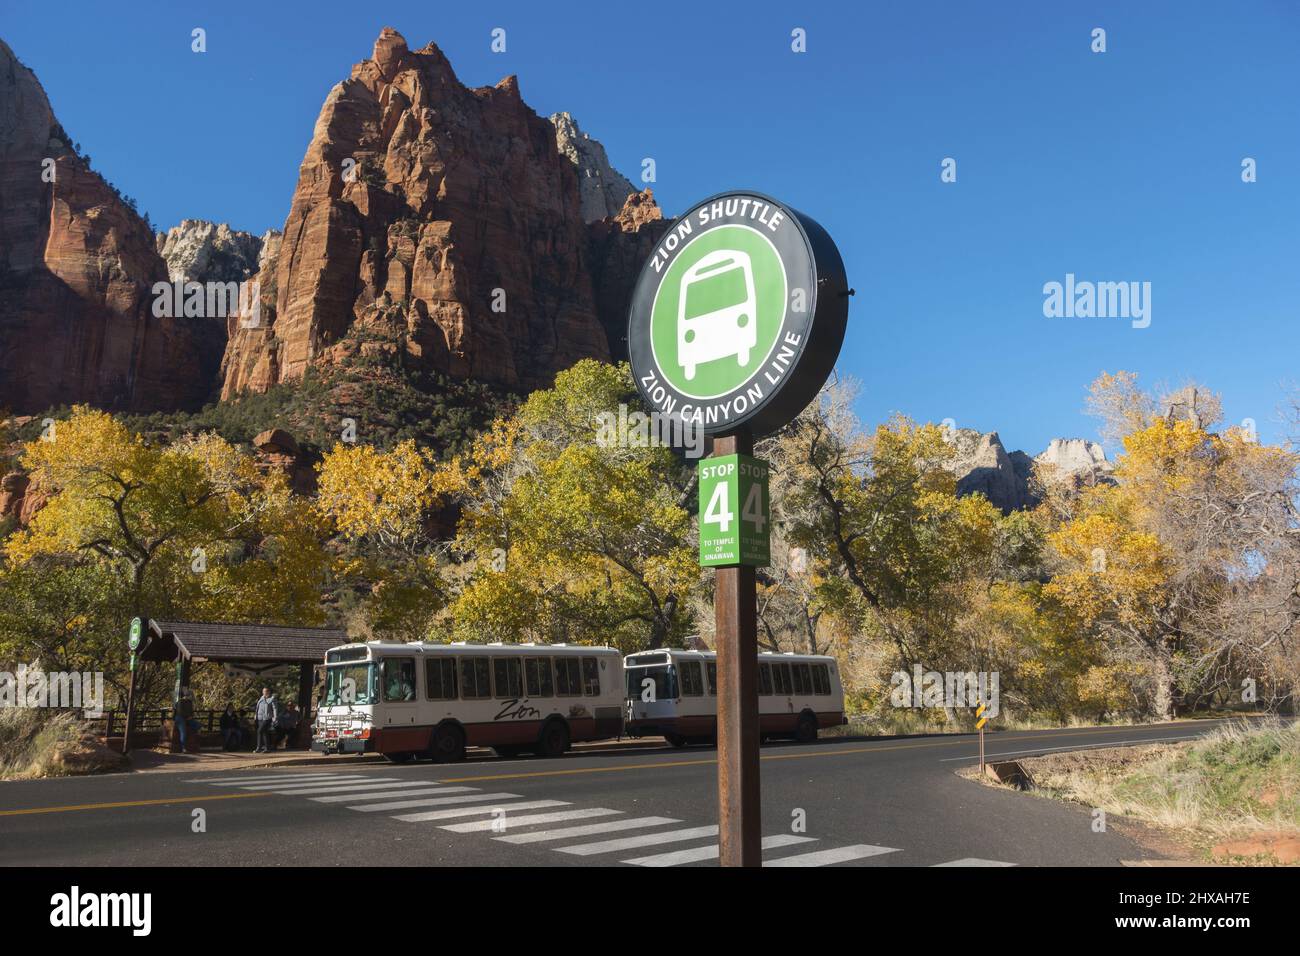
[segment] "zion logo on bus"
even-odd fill
[[[831,238],[814,220],[759,192],[731,192],[705,199],[669,225],[644,266],[632,296],[628,335],[630,359],[640,394],[653,411],[689,422],[710,435],[746,426],[757,434],[773,431],[792,419],[816,394],[834,366],[845,332],[849,294],[842,261]]]

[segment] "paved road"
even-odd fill
[[[716,767],[713,749],[636,746],[570,755],[560,760],[477,758],[458,765],[392,765],[341,757],[327,766],[216,773],[147,773],[0,783],[0,864],[59,865],[248,864],[294,866],[365,865],[618,865],[667,866],[716,864]],[[809,745],[769,745],[762,749],[764,865],[807,866],[1065,865],[1104,866],[1152,855],[1118,832],[1093,833],[1087,809],[1002,791],[957,777],[954,771],[975,759],[974,736],[829,739]],[[988,736],[989,757],[1190,738],[1219,724],[1198,721],[1163,725],[998,733]],[[203,810],[207,832],[193,832],[196,810]]]

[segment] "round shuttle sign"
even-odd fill
[[[818,392],[834,366],[845,333],[849,294],[842,260],[831,238],[814,220],[760,193],[734,190],[702,201],[674,222],[657,243],[641,273],[632,296],[628,334],[631,365],[640,395],[653,411],[716,435],[747,426],[757,435],[773,431],[794,418]]]

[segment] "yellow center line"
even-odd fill
[[[678,760],[610,766],[439,778],[440,783],[461,783],[479,781],[495,781],[571,775],[618,772],[647,769],[658,769],[716,764],[716,757],[691,760]],[[828,748],[787,754],[767,754],[760,757],[762,761],[786,760],[847,755],[909,749],[947,747],[964,745],[973,746],[975,742],[969,734],[955,739],[847,748]],[[999,733],[992,741],[1046,740],[1072,736],[1123,732],[1130,733],[1135,730],[1131,725],[1122,727],[1092,728],[1057,732],[1014,735]],[[1178,724],[1160,724],[1152,727],[1174,727]],[[1158,737],[1151,742],[1160,742]]]
[[[608,766],[437,778],[436,783],[459,783],[521,779],[711,765],[717,764],[716,757],[688,760],[676,760]],[[194,803],[273,796],[272,791],[234,794],[215,794],[147,800],[31,808],[12,810],[0,810],[0,817],[187,803]],[[974,744],[969,734],[950,739],[844,748],[828,748],[785,754],[767,754],[760,757],[762,761],[786,760],[849,755],[910,749],[930,749]],[[1016,735],[1001,733],[994,736],[993,741],[1048,740],[1089,734],[1130,733],[1134,731],[1132,725]],[[1195,721],[1151,726],[1170,728],[1187,725]]]
[[[28,815],[129,807],[138,807],[182,803],[202,803],[217,800],[239,799],[270,796],[270,793],[245,793],[243,794],[204,794],[200,796],[194,796],[147,800],[102,803],[31,808],[11,810],[0,810],[0,816]]]

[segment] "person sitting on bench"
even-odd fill
[[[276,741],[275,746],[277,747],[282,739],[285,743],[285,749],[290,749],[292,740],[296,733],[300,719],[300,715],[296,709],[296,704],[291,701],[286,704],[286,709],[279,715],[276,721]]]
[[[241,745],[243,735],[239,723],[239,719],[232,704],[228,703],[220,719],[220,728],[223,739],[224,750],[237,750]]]

